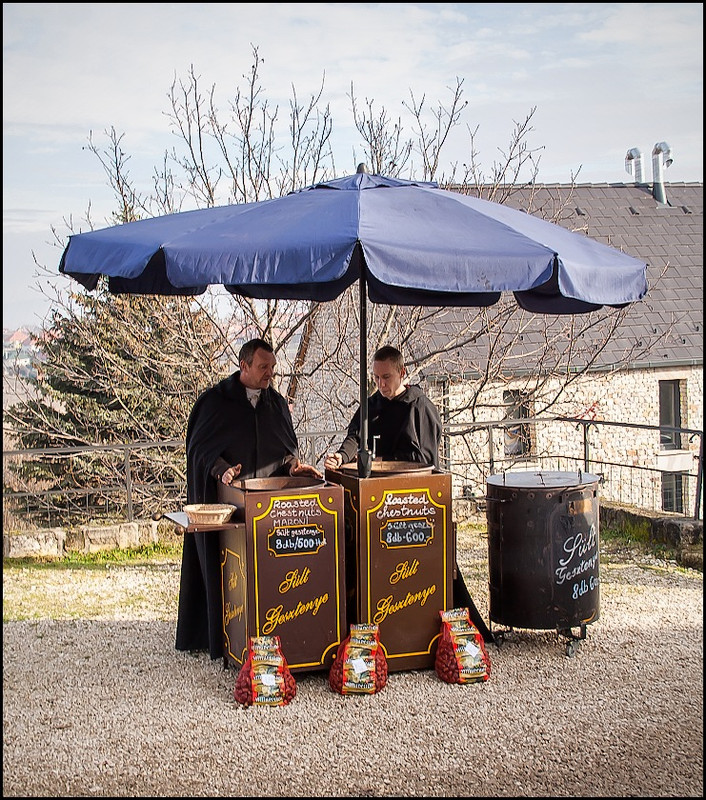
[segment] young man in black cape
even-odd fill
[[[200,395],[193,406],[187,425],[186,443],[187,459],[187,503],[218,503],[218,481],[228,484],[236,478],[242,479],[294,475],[322,478],[322,473],[299,460],[297,439],[286,399],[271,386],[276,363],[272,346],[264,340],[254,339],[243,345],[239,354],[240,369]],[[223,628],[219,538],[212,532],[195,532],[184,536],[176,637],[176,650],[208,650],[212,659],[223,657]]]
[[[401,352],[392,346],[384,346],[375,352],[373,359],[373,375],[378,390],[368,397],[369,447],[375,456],[384,460],[413,462],[438,467],[438,455],[443,425],[437,408],[417,386],[404,384],[406,370]],[[342,464],[354,461],[360,446],[360,408],[350,422],[346,437],[337,451],[326,456],[325,465],[326,469],[338,469]],[[468,608],[470,618],[487,643],[494,639],[478,612],[467,588],[460,569],[455,565],[453,587],[454,607]]]

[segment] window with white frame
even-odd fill
[[[682,448],[681,435],[676,429],[681,427],[682,423],[681,409],[682,397],[681,382],[677,380],[664,380],[659,382],[660,449],[665,450],[674,450]],[[670,472],[664,471],[662,475],[661,485],[662,501],[662,510],[683,514],[684,504],[685,472]]]
[[[680,433],[671,429],[681,427],[681,385],[679,380],[664,380],[659,382],[659,398],[660,426],[664,426],[660,432],[660,445],[662,449],[681,449]]]

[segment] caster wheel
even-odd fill
[[[577,642],[571,641],[566,644],[566,654],[569,658],[573,658],[577,652],[578,646]]]

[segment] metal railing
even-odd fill
[[[559,417],[479,422],[445,425],[443,433],[441,467],[452,474],[452,498],[457,499],[483,499],[488,476],[510,469],[580,471],[601,476],[601,499],[654,512],[673,511],[683,516],[701,520],[703,484],[703,432],[699,430]],[[186,501],[186,485],[184,477],[185,445],[183,439],[68,448],[13,450],[3,451],[3,522],[6,529],[20,529],[148,519],[154,514],[180,509]],[[11,464],[29,460],[54,463],[99,454],[112,454],[114,479],[105,485],[37,488],[16,485]],[[345,431],[307,431],[298,435],[302,460],[320,465],[332,442],[340,441]],[[670,452],[659,449],[659,434],[667,430],[676,433],[687,446],[681,452],[681,463],[691,468],[667,471],[659,466],[659,457]],[[135,473],[150,474],[144,463],[182,465],[170,473],[170,480],[140,480]],[[506,431],[524,427],[527,447],[521,454],[506,452]],[[672,508],[664,509],[664,478],[679,489]]]
[[[658,513],[667,511],[700,520],[703,500],[703,431],[694,429],[565,417],[515,419],[445,426],[442,466],[454,475],[454,497],[481,498],[485,496],[487,476],[511,469],[542,471],[552,470],[597,473],[601,480],[601,499]],[[516,454],[506,452],[505,433],[514,429],[523,429],[527,452]],[[661,449],[659,437],[667,431],[686,446],[680,451]],[[664,507],[665,482],[675,486],[672,508]],[[660,466],[660,462],[678,454],[680,468]]]

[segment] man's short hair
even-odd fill
[[[251,367],[255,353],[258,349],[262,349],[269,353],[273,353],[273,347],[267,341],[258,338],[254,338],[243,345],[240,350],[238,358],[239,358],[239,363],[245,361]]]
[[[380,348],[376,351],[373,357],[373,361],[391,361],[397,370],[401,372],[404,367],[404,360],[401,352],[395,347],[387,345]]]

